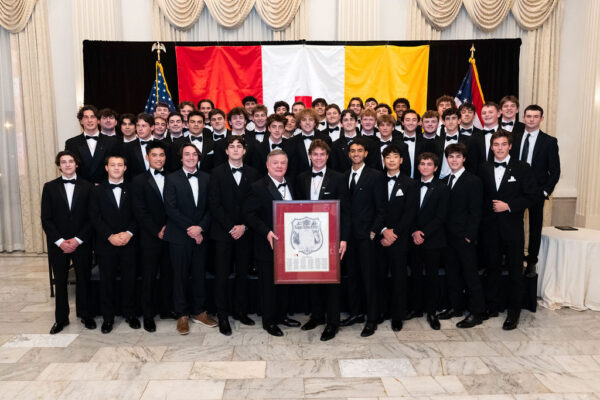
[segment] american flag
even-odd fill
[[[474,58],[470,58],[469,61],[470,65],[466,74],[455,96],[455,103],[457,107],[466,102],[472,103],[476,109],[476,116],[474,120],[474,125],[478,128],[482,128],[481,117],[481,110],[484,103],[484,99]]]
[[[155,80],[152,87],[151,91],[146,104],[144,112],[149,114],[153,114],[158,103],[159,102],[163,102],[168,104],[171,111],[175,111],[175,106],[172,99],[169,91],[168,86],[164,77],[164,71],[162,66],[160,62],[156,61],[156,67]]]

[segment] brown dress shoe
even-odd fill
[[[215,327],[217,326],[217,322],[205,312],[202,312],[202,313],[192,316],[192,321],[195,323],[199,323],[209,327]]]
[[[185,335],[189,334],[190,331],[189,326],[189,318],[186,316],[181,316],[177,321],[177,330],[181,335]]]

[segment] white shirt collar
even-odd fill
[[[363,164],[358,170],[354,170],[351,166],[351,173],[357,173],[357,175],[360,175],[361,174],[363,170],[366,165],[367,164],[363,162]]]
[[[536,138],[540,131],[541,130],[537,129],[531,132],[528,132],[526,129],[525,134],[528,134],[529,133],[531,138]]]
[[[450,173],[455,176],[455,181],[464,173],[465,169],[463,166],[460,170],[455,173],[453,172]]]
[[[239,167],[232,165],[228,160],[228,162],[230,169],[234,168],[239,169],[237,168],[242,168],[243,166],[243,162]]]
[[[115,182],[114,182],[109,179],[108,180],[109,184],[120,184],[124,182],[124,179],[119,180],[121,181]]]
[[[91,135],[85,132],[83,132],[85,136],[98,137],[100,133],[98,130],[93,134],[91,134]]]
[[[497,157],[494,157],[494,161],[499,163],[502,162],[506,162],[507,164],[507,166],[510,160],[510,155],[508,155],[505,159],[501,161],[496,158]]]
[[[285,177],[283,177],[281,182],[278,181],[269,174],[268,175],[275,185],[277,187],[279,184],[286,183]]]
[[[66,178],[68,177],[64,176],[64,174],[61,174],[62,179],[67,180],[75,180],[77,179],[77,175],[76,174],[72,177],[70,178]]]
[[[433,175],[429,180],[425,180],[427,181],[421,179],[421,182],[424,183],[428,183],[433,181],[434,177]]]
[[[326,165],[324,168],[319,171],[316,171],[313,169],[310,170],[314,173],[320,172],[323,172],[323,176],[325,175],[326,171],[326,167],[327,169]]]

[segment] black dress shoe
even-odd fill
[[[481,319],[485,321],[491,318],[495,318],[499,316],[499,313],[496,311],[487,311],[482,314],[482,318]]]
[[[515,317],[517,318],[510,316],[512,317],[507,317],[502,327],[503,330],[513,330],[517,328],[519,317]]]
[[[279,322],[283,325],[289,327],[298,327],[301,325],[299,321],[286,317],[285,317]]]
[[[223,317],[225,318],[219,318],[218,321],[219,332],[224,335],[226,336],[230,336],[232,334],[232,330],[229,321],[227,317]]]
[[[343,326],[350,326],[359,323],[363,323],[364,321],[364,315],[360,314],[361,315],[357,315],[353,316],[351,315],[345,319],[341,320],[340,325]]]
[[[525,269],[524,273],[525,277],[531,278],[536,276],[537,275],[536,270],[536,264],[530,264],[528,263],[526,268]]]
[[[178,318],[177,314],[173,311],[168,311],[170,312],[161,312],[160,314],[160,318],[161,320],[166,319],[170,319],[177,320]]]
[[[432,329],[435,330],[440,330],[441,327],[440,324],[439,320],[435,314],[429,314],[428,312],[427,317],[427,321]]]
[[[361,332],[361,337],[368,337],[374,334],[376,329],[377,329],[377,324],[373,322],[367,322]]]
[[[137,317],[129,317],[131,318],[126,318],[126,321],[131,329],[140,329],[141,325]]]
[[[405,315],[404,320],[410,320],[414,318],[421,318],[423,315],[423,313],[419,311],[414,311],[414,310],[410,312]]]
[[[474,314],[469,314],[467,317],[456,324],[456,327],[461,328],[471,328],[475,326],[479,325],[482,323],[482,319],[478,316]]]
[[[84,318],[80,321],[84,324],[85,328],[91,330],[96,329],[97,326],[95,320],[92,318]]]
[[[326,322],[320,319],[310,318],[300,329],[306,331],[315,329],[316,327],[325,323]]]
[[[401,330],[403,326],[402,320],[392,320],[391,324],[392,330],[398,332],[396,331],[401,331]]]
[[[153,319],[148,319],[144,318],[143,323],[144,330],[151,333],[156,331],[156,325]]]
[[[336,336],[336,334],[338,331],[338,327],[335,326],[330,324],[327,324],[324,330],[321,335],[320,340],[323,341],[328,341],[332,339]]]
[[[56,334],[62,331],[65,326],[69,325],[70,322],[67,320],[66,322],[60,323],[53,323],[55,324],[51,327],[50,334]]]
[[[460,317],[464,314],[452,308],[450,308],[445,310],[438,314],[437,313],[437,318],[440,320],[446,320],[450,319],[454,317]]]
[[[234,320],[238,320],[241,324],[249,326],[253,326],[255,325],[255,321],[250,318],[245,314],[237,313],[239,314],[235,314],[233,317]]]
[[[267,332],[268,333],[273,336],[279,336],[277,337],[283,336],[283,333],[279,327],[275,324],[271,324],[264,328]]]
[[[110,322],[104,321],[101,327],[101,331],[103,334],[107,334],[111,332],[113,328],[113,322]]]

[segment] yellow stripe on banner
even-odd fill
[[[403,47],[388,45],[382,46],[347,46],[345,50],[345,86],[344,95],[345,101],[344,108],[348,103],[350,98],[358,96],[365,100],[369,97],[375,97],[379,103],[387,103],[391,107],[394,100],[400,97],[405,97],[410,101],[411,107],[421,114],[426,111],[427,101],[428,68],[429,56],[429,46]]]
[[[477,83],[477,87],[480,93],[481,99],[484,104],[485,104],[485,102],[479,79],[478,73],[474,57],[468,60],[473,65],[473,69],[475,77]]]

